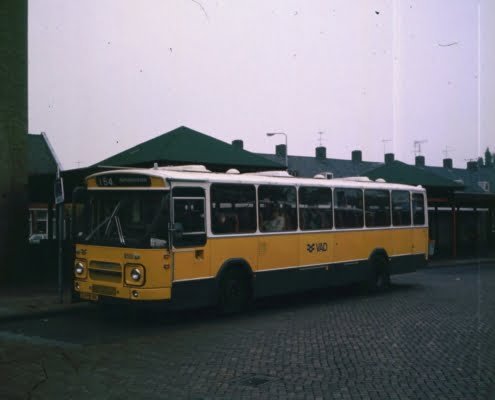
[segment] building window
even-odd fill
[[[48,234],[48,209],[29,209],[29,231],[30,235],[35,234]],[[53,212],[52,222],[54,228],[55,226],[55,214]],[[54,234],[57,231],[53,230]]]

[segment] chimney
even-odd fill
[[[284,144],[277,144],[275,150],[275,154],[280,157],[284,157],[285,159],[287,152],[286,145]]]
[[[395,157],[394,158],[394,153],[386,153],[385,156],[385,164],[390,164],[394,161]]]
[[[443,160],[443,167],[449,169],[453,169],[453,160],[450,158],[446,158],[444,159]]]
[[[352,156],[352,161],[355,162],[361,162],[362,160],[362,152],[359,150],[355,150],[351,152]]]
[[[320,147],[316,147],[315,151],[315,155],[317,159],[326,159],[326,147],[322,146],[318,146]]]
[[[424,167],[425,165],[425,157],[421,155],[419,155],[415,157],[415,166],[418,167]]]
[[[478,168],[478,162],[476,161],[468,161],[467,164],[467,170],[472,171],[476,171]]]
[[[239,149],[243,149],[243,140],[242,140],[236,139],[238,140],[233,140],[232,142],[232,146]]]

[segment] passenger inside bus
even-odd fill
[[[238,220],[236,215],[228,215],[222,212],[218,212],[216,216],[214,227],[214,233],[235,233],[239,232],[239,227]]]
[[[278,208],[274,208],[272,213],[270,217],[263,223],[264,230],[273,232],[276,231],[280,231],[284,230],[286,226],[286,222],[285,217],[281,212],[282,211]]]

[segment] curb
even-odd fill
[[[425,268],[431,268],[450,267],[454,267],[472,264],[476,264],[495,263],[495,258],[483,258],[481,259],[474,259],[454,260],[438,261],[428,262]]]
[[[58,304],[45,307],[45,308],[29,310],[14,310],[11,312],[3,313],[5,314],[0,313],[0,323],[22,320],[36,319],[51,316],[63,314],[68,314],[72,312],[82,311],[89,308],[92,305],[89,303],[72,303],[70,304]]]

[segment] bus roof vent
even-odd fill
[[[382,183],[386,183],[386,180],[382,178],[379,178],[375,180],[375,182]]]
[[[178,166],[170,166],[160,167],[160,169],[165,170],[173,171],[190,172],[202,172],[206,173],[211,171],[207,169],[204,165],[182,165]]]
[[[236,168],[233,168],[229,169],[225,172],[228,174],[240,174],[239,170],[235,169]]]
[[[361,176],[358,176],[354,177],[345,177],[341,179],[351,181],[364,182],[371,182],[371,180],[367,177]]]
[[[324,171],[316,174],[313,178],[320,179],[333,179],[334,177],[333,172]]]
[[[246,173],[246,175],[268,176],[273,177],[293,177],[286,171],[280,171],[274,170],[276,171],[262,171],[258,172]]]

